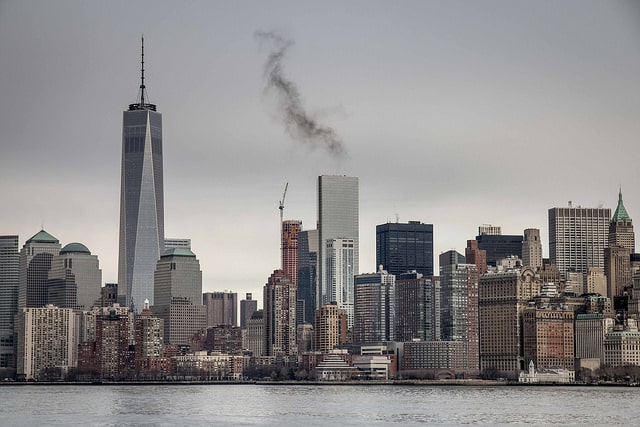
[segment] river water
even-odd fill
[[[302,426],[406,425],[427,423],[437,425],[481,424],[487,425],[510,424],[554,425],[637,425],[640,414],[640,388],[613,387],[433,386],[390,386],[232,385],[72,386],[0,386],[0,426],[36,425],[49,426],[87,425],[96,426],[174,426],[178,425],[255,426],[265,425]]]

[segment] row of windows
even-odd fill
[[[144,152],[145,144],[145,136],[129,136],[125,138],[125,153],[139,153]],[[162,144],[160,138],[152,137],[152,150],[154,154],[162,154]]]

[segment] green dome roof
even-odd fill
[[[66,245],[60,250],[60,254],[69,253],[84,253],[91,254],[91,253],[88,248],[84,245],[80,243],[74,242],[75,243],[70,243]]]

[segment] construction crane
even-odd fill
[[[284,243],[283,238],[285,237],[283,236],[284,228],[283,219],[284,203],[288,187],[288,181],[285,186],[282,198],[279,202],[280,218],[280,236],[279,236],[281,244],[281,269],[285,270],[284,269],[284,260],[282,256],[283,247]]]
[[[288,181],[285,186],[282,198],[279,202],[280,217],[280,221],[282,225],[283,219],[284,203],[288,187]]]

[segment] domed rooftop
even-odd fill
[[[74,242],[75,243],[70,243],[66,245],[60,250],[60,254],[69,253],[82,253],[91,254],[90,250],[84,245],[80,243]]]

